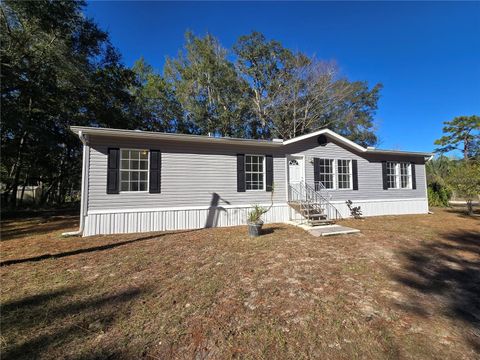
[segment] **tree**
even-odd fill
[[[45,189],[43,202],[62,202],[68,192],[78,187],[80,167],[80,143],[68,130],[69,124],[126,127],[134,126],[136,119],[131,111],[132,98],[127,88],[134,82],[133,73],[119,62],[120,57],[108,40],[108,35],[92,21],[84,17],[81,11],[85,3],[74,1],[1,1],[0,38],[2,45],[0,54],[2,63],[1,100],[2,122],[0,126],[2,159],[2,183],[6,185],[4,197],[12,208],[16,207],[17,189],[22,185],[43,183]]]
[[[480,164],[472,161],[463,161],[453,168],[448,178],[448,182],[452,187],[460,196],[464,197],[467,202],[468,215],[473,215],[473,201],[480,193]]]
[[[142,120],[140,127],[143,130],[151,131],[174,132],[185,132],[182,121],[183,119],[181,104],[177,100],[172,84],[166,81],[161,75],[156,73],[152,67],[145,62],[144,58],[140,58],[135,63],[132,69],[136,76],[137,83],[132,88],[132,93],[135,98],[136,109],[138,117]]]
[[[178,57],[174,59],[167,59],[164,71],[166,79],[173,86],[178,100],[182,106],[184,113],[184,122],[189,132],[200,134],[211,133],[226,136],[244,136],[244,121],[245,109],[242,99],[248,88],[246,83],[238,76],[233,65],[227,58],[227,51],[221,47],[217,39],[208,34],[204,38],[196,37],[192,32],[186,32],[186,42],[184,51],[179,53]]]
[[[428,198],[430,206],[449,206],[449,201],[452,195],[452,191],[447,182],[449,176],[452,168],[456,165],[457,160],[451,159],[443,155],[442,155],[430,160],[426,164],[426,170],[428,190]]]
[[[250,106],[256,117],[251,127],[253,137],[269,138],[275,136],[287,139],[323,128],[329,128],[363,145],[373,145],[376,141],[373,125],[373,119],[379,97],[380,84],[375,85],[371,90],[365,82],[352,82],[338,76],[338,71],[333,63],[320,61],[301,53],[293,53],[274,40],[269,41],[261,33],[255,32],[241,37],[233,47],[237,57],[237,69],[253,88],[249,97]]]
[[[463,152],[464,159],[467,160],[472,157],[478,156],[480,152],[480,117],[475,115],[470,116],[465,116],[455,117],[453,120],[444,122],[443,133],[446,134],[439,139],[435,141],[435,145],[441,146],[434,151],[439,153],[445,153],[454,150],[459,150]]]
[[[251,137],[270,138],[272,134],[270,129],[274,120],[272,113],[278,110],[275,101],[275,93],[283,86],[282,81],[285,77],[287,64],[293,57],[292,53],[275,40],[267,41],[263,34],[256,32],[252,32],[251,34],[242,36],[239,38],[233,48],[237,58],[237,66],[238,70],[251,86],[251,91],[248,98],[249,106],[253,111],[255,115],[255,119],[251,124]]]

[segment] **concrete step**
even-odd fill
[[[326,219],[322,219],[324,220],[310,220],[308,221],[309,225],[314,226],[329,225],[334,224],[334,221]]]

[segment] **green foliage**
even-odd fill
[[[233,64],[227,58],[227,52],[212,35],[207,35],[202,38],[194,36],[191,32],[187,32],[184,51],[180,53],[176,59],[167,59],[164,72],[167,80],[173,86],[178,100],[182,106],[184,112],[182,120],[189,132],[200,134],[206,134],[211,133],[216,135],[231,136],[244,136],[245,112],[243,97],[248,88],[246,82],[238,76]]]
[[[351,82],[344,78],[338,77],[336,68],[333,64],[320,61],[300,53],[294,53],[274,40],[268,40],[261,34],[256,32],[240,37],[233,48],[236,59],[235,64],[229,60],[227,50],[222,47],[216,38],[209,34],[203,37],[198,37],[187,31],[185,47],[176,58],[167,60],[164,70],[164,78],[171,87],[168,93],[175,93],[169,100],[170,105],[177,101],[181,106],[181,114],[176,110],[176,122],[182,132],[268,139],[274,137],[287,139],[323,128],[329,128],[364,145],[371,145],[376,142],[373,121],[381,87],[378,83],[371,90],[366,82]],[[162,108],[169,108],[161,100]]]
[[[79,188],[80,172],[80,143],[68,130],[69,125],[91,125],[126,128],[135,126],[135,118],[130,110],[133,98],[126,88],[134,82],[133,72],[119,64],[119,56],[108,40],[108,35],[82,14],[83,1],[2,1],[0,5],[1,13],[0,25],[1,55],[2,60],[1,105],[2,121],[1,125],[2,183],[6,185],[3,201],[8,200],[12,207],[16,207],[16,193],[20,184],[43,184],[45,190],[42,202],[62,202],[68,192]]]
[[[0,33],[2,66],[0,139],[2,156],[0,170],[1,181],[4,186],[3,202],[15,208],[17,189],[22,186],[43,184],[44,194],[41,203],[60,204],[80,187],[81,144],[69,130],[70,125],[98,126],[132,129],[256,138],[280,137],[286,139],[326,127],[364,145],[376,143],[373,120],[381,85],[370,88],[365,82],[351,82],[338,76],[334,65],[292,51],[256,32],[239,38],[231,55],[211,34],[200,38],[187,31],[184,49],[174,58],[167,61],[162,75],[140,58],[130,70],[121,63],[120,56],[110,43],[108,34],[82,13],[85,1],[17,1],[7,0],[0,3],[1,14]]]
[[[252,205],[253,209],[247,215],[247,221],[250,223],[260,224],[261,222],[263,225],[263,221],[261,218],[264,214],[268,212],[273,206],[273,200],[275,189],[274,191],[275,187],[276,186],[272,185],[270,195],[270,206],[267,208],[261,206],[257,204]]]
[[[455,166],[456,160],[455,160],[443,155],[441,155],[432,159],[426,163],[427,184],[429,184],[437,182],[444,186],[445,180],[447,178],[451,168]]]
[[[430,206],[443,207],[449,205],[449,201],[452,195],[452,191],[450,187],[446,182],[452,168],[456,166],[457,161],[442,155],[430,160],[426,164],[426,169],[428,189],[428,200]]]
[[[468,160],[470,158],[478,158],[480,154],[480,117],[475,115],[471,116],[464,116],[456,117],[450,121],[444,122],[445,125],[443,131],[446,135],[435,141],[435,144],[441,146],[435,151],[442,154],[454,150],[461,150],[463,153],[464,159]]]
[[[132,69],[136,77],[136,83],[131,87],[131,91],[135,99],[136,108],[139,118],[143,120],[138,128],[149,131],[176,132],[186,132],[181,122],[182,116],[182,108],[176,97],[172,84],[168,83],[161,75],[155,72],[152,66],[148,65],[143,58],[139,58],[135,63]]]
[[[452,195],[452,191],[446,186],[436,182],[428,185],[428,198],[429,206],[441,207],[445,207],[449,205],[449,201]]]
[[[467,202],[469,214],[473,214],[472,202],[474,199],[478,199],[480,192],[480,163],[473,161],[463,161],[452,169],[447,179],[448,184],[455,190],[458,195],[464,198]]]
[[[252,210],[248,213],[247,217],[247,221],[250,223],[256,224],[263,223],[262,219],[261,217],[269,210],[257,204],[254,204]]]
[[[323,128],[329,128],[363,145],[373,145],[376,141],[373,125],[373,116],[377,107],[381,85],[377,84],[371,90],[365,82],[351,82],[344,78],[339,78],[334,64],[320,61],[301,53],[293,53],[274,40],[269,41],[260,33],[255,32],[241,37],[234,46],[234,51],[237,56],[237,67],[241,74],[252,86],[248,96],[249,107],[254,115],[250,124],[251,136],[264,138],[277,137],[287,139]]]

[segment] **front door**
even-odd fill
[[[289,185],[291,189],[290,193],[289,200],[299,200],[301,192],[301,184],[304,180],[304,172],[303,157],[288,157],[288,177]]]

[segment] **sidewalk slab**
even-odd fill
[[[310,234],[316,237],[324,236],[341,235],[357,233],[361,232],[360,231],[360,230],[344,226],[338,225],[325,225],[327,226],[322,226],[312,227],[308,229],[306,229]]]

